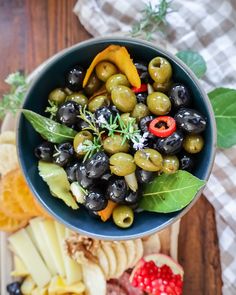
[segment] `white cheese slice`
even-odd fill
[[[9,241],[17,253],[17,254],[21,259],[25,265],[32,277],[35,282],[39,287],[43,287],[50,282],[51,278],[51,275],[48,269],[42,259],[33,243],[30,238],[25,229],[22,229],[17,232],[13,234],[9,237]]]
[[[63,258],[61,254],[61,252],[55,228],[54,221],[50,220],[43,220],[40,224],[43,236],[45,240],[45,244],[47,247],[48,251],[53,259],[55,265],[57,270],[57,273],[61,275],[59,276],[65,277],[65,268]]]
[[[82,279],[82,272],[80,264],[77,263],[68,256],[64,248],[64,243],[65,239],[68,234],[68,230],[61,224],[56,221],[55,222],[55,226],[58,239],[61,252],[64,262],[66,277],[66,282],[69,286],[70,285],[79,281]]]

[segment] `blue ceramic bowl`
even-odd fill
[[[164,56],[171,62],[173,69],[173,77],[175,81],[181,82],[187,85],[193,98],[194,103],[194,107],[206,116],[208,121],[207,128],[205,132],[205,146],[203,151],[199,155],[197,161],[197,166],[194,173],[198,178],[207,180],[210,174],[212,167],[215,153],[216,133],[214,115],[208,98],[203,90],[194,74],[177,58],[168,52],[149,43],[140,40],[123,38],[102,38],[98,39],[92,39],[78,44],[58,54],[47,64],[34,81],[27,94],[23,107],[43,115],[47,102],[48,93],[55,88],[64,85],[64,80],[65,74],[73,65],[78,64],[88,67],[95,55],[111,44],[118,44],[126,47],[134,59],[146,60],[148,61],[157,56]],[[122,239],[131,239],[144,236],[161,230],[175,221],[186,213],[200,196],[201,192],[197,194],[192,202],[185,208],[181,211],[169,214],[160,214],[144,212],[135,214],[135,220],[133,226],[127,229],[121,229],[115,226],[112,221],[104,223],[100,222],[89,216],[87,212],[82,208],[74,212],[61,201],[51,195],[48,186],[41,178],[38,173],[37,164],[37,160],[34,155],[34,149],[43,139],[34,130],[22,114],[19,119],[18,132],[18,150],[20,162],[22,169],[29,186],[36,197],[49,213],[68,227],[83,234],[101,239],[121,240]]]

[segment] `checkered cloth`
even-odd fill
[[[219,86],[234,88],[236,87],[235,79],[236,75],[236,0],[200,0],[196,1],[188,0],[173,0],[174,12],[168,15],[167,19],[170,25],[165,31],[165,38],[158,33],[153,36],[155,43],[164,46],[170,44],[178,50],[192,49],[198,52],[203,56],[207,63],[208,68],[207,73],[201,83],[207,92]],[[221,253],[221,259],[223,274],[223,291],[224,295],[232,295],[236,294],[236,181],[236,148],[225,150],[218,150],[216,157],[214,168],[206,189],[205,194],[216,210],[216,216],[218,233]],[[146,0],[118,0],[79,0],[74,9],[84,27],[94,36],[103,36],[107,34],[124,32],[124,34],[128,34],[133,23],[141,17],[140,11],[143,9]],[[157,4],[158,0],[154,0],[150,3]]]

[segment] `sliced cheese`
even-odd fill
[[[57,235],[61,252],[61,254],[63,258],[65,269],[66,278],[66,282],[69,286],[70,285],[81,280],[82,278],[82,272],[80,264],[79,264],[73,260],[67,255],[65,250],[64,247],[64,243],[65,239],[68,235],[68,233],[69,231],[61,224],[56,221],[54,221]]]
[[[48,288],[48,294],[51,295],[58,294],[56,295],[62,294],[66,294],[68,295],[70,293],[82,294],[85,290],[85,286],[82,282],[78,282],[74,284],[68,285],[67,285],[65,281],[62,277],[58,276],[57,276],[52,279]],[[98,294],[100,295],[100,293],[96,293]]]
[[[29,275],[29,273],[26,267],[21,259],[16,255],[14,255],[13,260],[14,270],[11,272],[11,276],[16,277],[24,277],[28,275]]]
[[[38,249],[47,266],[49,270],[52,275],[56,275],[57,273],[57,269],[53,259],[46,245],[45,237],[44,237],[40,224],[44,219],[39,217],[30,220],[30,227],[32,231],[33,236],[35,240],[36,246]]]
[[[30,225],[29,225],[25,228],[28,234],[34,245],[36,245],[37,248],[37,245],[35,237],[33,233],[33,231]]]
[[[49,271],[38,252],[25,229],[20,230],[9,237],[9,241],[17,253],[17,254],[21,259],[35,282],[39,287],[43,287],[48,283],[49,283],[51,279],[51,275]]]
[[[57,273],[61,275],[63,277],[65,277],[65,268],[64,263],[59,244],[54,223],[52,220],[43,220],[40,224],[43,236],[45,240],[45,244],[53,260],[57,270]]]
[[[21,290],[22,294],[26,295],[31,294],[33,290],[36,286],[35,282],[34,281],[31,276],[28,276],[23,282],[21,286]]]
[[[31,295],[47,295],[48,293],[47,288],[38,288],[34,289],[31,293]]]

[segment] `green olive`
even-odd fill
[[[163,157],[163,164],[162,171],[167,174],[171,174],[176,172],[179,168],[179,161],[177,157],[178,156],[172,155],[168,155]]]
[[[98,109],[103,106],[108,106],[110,102],[110,101],[107,96],[108,95],[99,95],[95,97],[88,103],[88,107],[89,111],[93,113]]]
[[[161,57],[156,57],[149,62],[148,69],[149,73],[151,77],[154,81],[162,84],[165,83],[170,80],[170,79],[172,75],[172,68],[170,64],[165,58]]]
[[[97,77],[101,80],[101,81],[106,82],[109,77],[117,73],[118,73],[118,71],[115,65],[111,63],[106,61],[103,61],[97,64],[95,69]]]
[[[54,90],[50,92],[49,96],[49,100],[57,104],[60,104],[64,102],[66,98],[66,94],[62,88],[58,88],[54,89]]]
[[[168,113],[171,109],[171,102],[168,96],[167,97],[164,93],[158,92],[154,92],[150,94],[149,94],[147,98],[147,103],[148,107],[151,112],[152,113],[156,115],[164,115]]]
[[[128,124],[132,119],[131,115],[129,114],[131,113],[122,113],[124,114],[120,114],[122,115],[120,116],[123,123],[127,126]]]
[[[82,106],[86,106],[88,104],[88,100],[86,96],[85,95],[81,93],[75,93],[77,92],[73,93],[69,95],[66,97],[66,101],[74,101],[80,105]]]
[[[133,211],[129,206],[123,205],[118,205],[113,211],[112,215],[114,223],[119,227],[123,228],[127,228],[131,226],[133,223],[134,219],[134,215]]]
[[[114,88],[113,89],[111,93],[111,98],[113,103],[117,108],[119,110],[122,112],[131,112],[134,108],[137,103],[137,100],[135,95],[131,89],[126,86],[120,85],[122,86],[117,86]]]
[[[163,161],[162,155],[157,151],[153,149],[147,148],[145,148],[145,149],[137,151],[134,156],[134,160],[137,166],[138,166],[144,170],[149,171],[154,171],[152,172],[159,171],[162,169]]]
[[[66,94],[69,95],[73,93],[73,91],[66,87],[66,88],[63,89]]]
[[[89,96],[91,96],[100,88],[102,83],[98,78],[95,73],[92,73],[84,89],[85,93]]]
[[[183,143],[183,147],[187,152],[192,154],[199,153],[203,148],[204,144],[204,140],[202,136],[198,134],[190,134],[185,136]]]
[[[126,140],[123,144],[123,139],[121,135],[115,134],[114,136],[110,137],[110,136],[106,138],[103,142],[103,147],[106,152],[110,154],[115,154],[121,152],[128,152],[129,148],[129,145],[127,141]]]
[[[112,173],[118,176],[124,176],[128,175],[132,173],[136,170],[136,166],[134,162],[134,158],[129,154],[121,152],[115,154],[110,157],[110,169]]]
[[[168,81],[164,83],[155,82],[153,83],[153,87],[155,91],[164,93],[168,93],[168,92],[170,88],[173,83],[171,80],[169,81]]]
[[[131,114],[132,117],[136,118],[137,121],[141,121],[139,120],[144,117],[149,115],[149,111],[148,107],[144,104],[143,103],[140,103],[136,104],[134,109],[133,110]]]
[[[112,89],[115,87],[120,85],[127,86],[127,87],[131,85],[130,84],[126,76],[122,74],[116,74],[111,76],[110,76],[106,82],[106,88],[109,93],[111,93]]]
[[[87,153],[81,150],[81,146],[84,142],[85,140],[92,141],[93,137],[91,133],[89,131],[85,130],[84,131],[80,131],[79,134],[78,132],[74,138],[73,142],[73,146],[76,153],[76,154],[81,156],[86,154]]]

